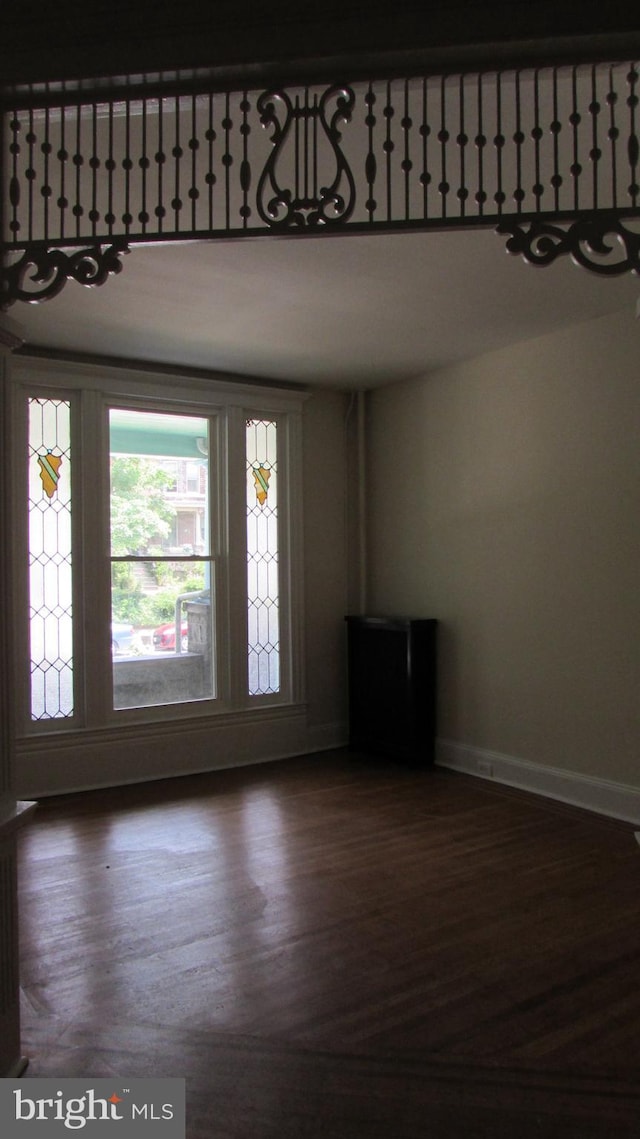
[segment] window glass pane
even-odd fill
[[[110,413],[111,515],[111,551],[113,556],[140,555],[201,555],[209,553],[208,486],[208,421],[195,417],[112,409]]]
[[[29,414],[29,603],[31,676],[31,719],[38,720],[69,718],[74,714],[73,687],[71,492],[70,403],[63,400],[32,398],[28,400]]]
[[[112,622],[111,627],[114,697],[114,708],[141,707],[212,698],[215,694],[212,639],[210,562],[201,560],[179,561],[137,559],[133,561],[113,561],[112,566]]]
[[[246,425],[247,518],[247,591],[248,613],[248,682],[250,695],[265,695],[280,692],[278,525],[277,426],[273,421],[250,419]]]
[[[208,420],[197,417],[114,409],[110,413],[111,527],[112,577],[111,642],[113,666],[114,708],[141,707],[212,698],[215,694],[212,612],[213,568],[209,558],[209,523]]]

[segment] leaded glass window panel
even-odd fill
[[[30,707],[31,719],[35,721],[68,718],[74,715],[73,675],[72,535],[71,518],[71,408],[68,400],[33,397],[28,400],[29,416],[28,502],[29,534],[28,560],[29,577],[30,661],[31,678]]]
[[[278,488],[277,423],[271,420],[249,419],[246,424],[247,522],[247,595],[248,617],[248,683],[250,696],[277,694],[280,690],[280,609],[278,522]]]

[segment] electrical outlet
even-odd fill
[[[477,770],[479,775],[481,776],[490,778],[493,777],[493,766],[489,761],[479,760],[477,764]]]

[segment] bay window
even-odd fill
[[[301,701],[299,580],[292,571],[300,538],[296,517],[296,465],[299,460],[300,393],[174,378],[54,362],[18,361],[13,382],[15,531],[17,736],[106,730],[114,727],[206,716],[249,716],[253,710],[291,706]]]

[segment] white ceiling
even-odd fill
[[[632,320],[640,284],[631,274],[609,280],[575,267],[566,257],[546,268],[532,267],[505,252],[505,239],[490,231],[432,233],[314,238],[268,238],[176,246],[133,247],[120,274],[98,289],[86,289],[71,281],[57,298],[40,305],[15,304],[9,315],[29,345],[194,367],[314,385],[367,388],[422,374],[439,366],[627,307]]]

